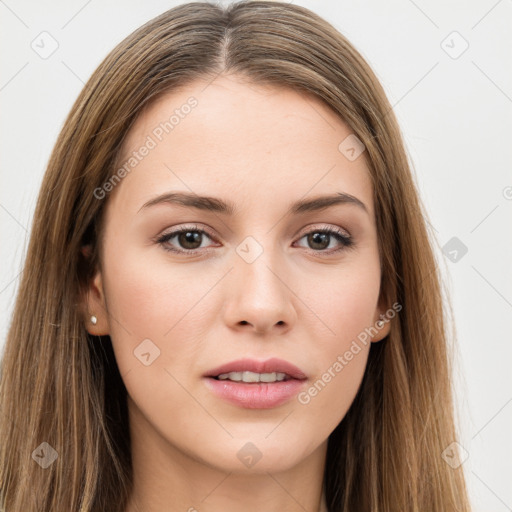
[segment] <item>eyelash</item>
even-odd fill
[[[171,248],[167,244],[168,241],[177,236],[183,233],[190,232],[196,232],[207,235],[211,239],[215,241],[215,238],[207,231],[196,226],[189,226],[164,234],[156,238],[156,242],[161,245],[164,250],[173,253],[194,255],[202,251],[205,252],[210,252],[211,249],[199,249],[190,250]],[[354,243],[352,237],[345,234],[344,232],[337,228],[316,228],[302,235],[299,240],[312,233],[320,233],[332,236],[341,243],[341,247],[337,249],[327,251],[325,250],[306,249],[309,251],[317,255],[326,256],[331,255],[352,247]]]

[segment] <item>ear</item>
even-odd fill
[[[89,284],[85,294],[83,307],[85,318],[85,326],[88,333],[98,336],[110,334],[109,329],[108,317],[107,312],[101,272],[98,270]],[[81,250],[83,255],[88,259],[90,255],[90,246],[84,246]],[[96,317],[96,322],[94,325],[91,321],[92,316]]]
[[[372,334],[371,342],[378,342],[385,338],[385,337],[389,335],[391,327],[391,320],[385,313],[388,309],[382,300],[380,300],[375,312],[372,332],[378,331],[373,336]]]

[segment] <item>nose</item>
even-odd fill
[[[296,322],[297,314],[294,304],[293,284],[283,266],[277,264],[277,258],[271,258],[270,251],[265,251],[254,261],[249,263],[237,255],[235,257],[234,267],[230,274],[224,305],[224,313],[225,321],[232,329],[249,331],[261,335],[269,334],[280,335],[290,330]]]

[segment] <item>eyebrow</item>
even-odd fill
[[[221,199],[209,196],[200,196],[194,193],[182,192],[168,192],[151,199],[142,206],[138,211],[160,204],[175,204],[200,210],[224,214],[231,216],[238,211],[234,203],[225,201]],[[311,199],[297,201],[290,206],[288,214],[298,214],[307,212],[320,211],[339,204],[349,204],[357,206],[368,214],[370,214],[364,203],[356,197],[346,193],[339,192],[333,195],[318,196]]]

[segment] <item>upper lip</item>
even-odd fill
[[[281,359],[276,358],[272,358],[264,361],[260,361],[252,359],[241,359],[226,363],[213,369],[208,371],[204,376],[207,377],[216,377],[222,374],[233,372],[239,372],[248,371],[256,373],[284,373],[293,378],[302,380],[307,378],[306,374],[296,366],[291,363]]]

